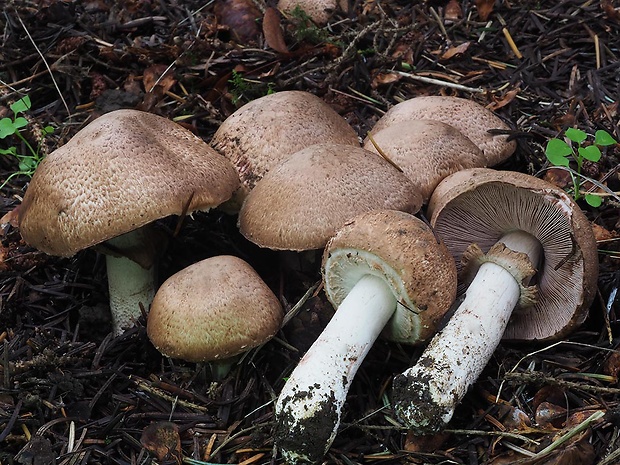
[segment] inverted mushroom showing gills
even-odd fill
[[[483,370],[501,339],[546,341],[561,338],[583,322],[595,294],[598,271],[597,247],[591,227],[584,214],[565,192],[542,180],[522,173],[500,172],[487,169],[474,169],[458,172],[444,179],[433,193],[429,205],[429,212],[435,232],[445,243],[459,265],[461,278],[468,286],[463,300],[446,326],[432,340],[416,364],[393,380],[393,402],[396,413],[405,424],[419,434],[435,433],[445,427],[452,417],[456,406]]]
[[[218,378],[218,368],[227,371],[230,358],[266,342],[274,336],[280,328],[283,317],[283,310],[277,298],[252,267],[240,258],[225,255],[209,258],[191,265],[168,278],[156,292],[147,321],[147,334],[154,346],[166,356],[192,362],[222,362],[216,367],[215,374]]]
[[[149,113],[133,110],[117,110],[101,116],[79,131],[69,142],[46,157],[36,170],[18,212],[18,221],[21,234],[27,243],[48,254],[65,257],[91,246],[102,244],[106,253],[110,298],[114,332],[118,334],[131,325],[141,314],[140,304],[147,310],[155,291],[154,256],[159,247],[152,244],[152,235],[144,226],[163,217],[212,208],[229,199],[240,183],[235,171],[229,162],[198,137],[168,119]]]
[[[445,246],[437,240],[428,226],[408,213],[386,210],[365,213],[356,217],[342,228],[328,243],[323,256],[323,279],[325,292],[337,311],[323,332],[304,356],[288,379],[276,402],[276,446],[288,463],[314,463],[320,460],[335,438],[349,387],[360,365],[379,334],[392,341],[415,344],[430,338],[441,318],[454,300],[456,292],[456,266]]]
[[[510,157],[516,149],[516,141],[508,141],[508,135],[494,134],[488,132],[494,130],[509,131],[510,127],[491,111],[476,102],[464,98],[443,96],[422,96],[406,100],[390,108],[377,122],[371,131],[373,135],[387,127],[399,122],[426,119],[440,121],[455,127],[476,144],[483,151],[486,161],[485,166],[495,166]]]

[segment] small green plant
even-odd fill
[[[302,41],[306,40],[312,43],[317,44],[325,42],[329,39],[329,32],[325,29],[319,27],[315,24],[307,13],[298,5],[290,12],[292,17],[297,26],[294,33],[297,40]]]
[[[232,103],[236,105],[244,99],[248,101],[252,100],[256,98],[275,93],[274,88],[275,84],[271,82],[265,84],[264,82],[256,80],[251,80],[244,77],[243,74],[233,70],[231,78],[228,82],[231,84],[230,88],[230,92],[232,95]]]
[[[598,162],[601,157],[601,152],[600,147],[615,145],[617,142],[606,130],[597,130],[594,136],[594,143],[590,145],[584,145],[588,136],[584,131],[574,128],[570,128],[565,131],[565,136],[573,143],[577,144],[577,150],[575,151],[572,145],[559,138],[554,138],[549,140],[545,150],[545,154],[549,162],[554,166],[560,166],[569,167],[571,158],[576,162],[577,168],[576,172],[578,177],[581,177],[582,169],[584,161]],[[601,206],[602,200],[601,196],[587,193],[584,196],[585,201],[593,207]],[[576,201],[581,198],[580,188],[581,182],[576,180],[572,173],[570,174],[573,179],[574,191],[574,197]]]
[[[35,170],[43,158],[41,151],[41,145],[45,136],[54,132],[54,128],[50,126],[43,127],[40,140],[36,150],[26,139],[20,131],[28,125],[28,121],[25,117],[20,115],[31,109],[31,101],[28,95],[27,95],[10,105],[10,109],[13,114],[13,118],[7,117],[0,119],[0,139],[4,139],[10,136],[15,136],[22,141],[28,151],[27,155],[19,154],[15,145],[5,149],[0,148],[0,155],[8,155],[18,159],[18,170],[10,175],[0,186],[0,188],[4,187],[13,177],[20,175],[32,176]]]

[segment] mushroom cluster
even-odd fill
[[[133,110],[117,110],[95,119],[39,165],[16,216],[24,241],[46,253],[67,257],[93,245],[106,254],[110,299],[115,335],[132,325],[142,313],[148,312],[147,335],[163,355],[192,362],[212,362],[216,380],[224,376],[234,357],[271,339],[281,329],[284,309],[270,288],[247,262],[232,255],[216,256],[193,264],[171,276],[157,289],[156,266],[161,237],[149,225],[163,217],[223,206],[236,214],[241,235],[260,247],[298,252],[312,250],[322,253],[321,272],[324,292],[337,312],[288,378],[275,403],[275,445],[287,463],[318,463],[335,439],[351,382],[377,337],[406,344],[428,344],[418,362],[393,379],[392,397],[397,418],[419,435],[439,431],[450,421],[458,403],[486,365],[501,339],[546,341],[563,337],[583,322],[593,297],[598,270],[596,246],[589,222],[575,203],[561,190],[532,176],[487,168],[501,163],[517,149],[506,124],[489,110],[469,100],[453,97],[419,97],[397,104],[381,117],[363,144],[346,120],[317,96],[305,92],[285,91],[263,97],[241,107],[224,121],[209,144],[166,118]],[[459,293],[465,296],[444,328],[438,326]],[[427,203],[431,227],[414,216]],[[328,16],[336,6],[334,2],[314,12]],[[282,9],[297,2],[280,2]]]

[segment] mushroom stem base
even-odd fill
[[[340,423],[341,410],[351,383],[361,363],[385,325],[396,309],[396,300],[389,287],[382,279],[372,275],[364,275],[343,301],[327,326],[302,359],[287,381],[276,403],[276,443],[287,463],[314,463],[320,460],[333,441]]]
[[[393,402],[396,413],[403,422],[417,434],[428,434],[443,430],[452,417],[455,409],[469,388],[476,380],[490,359],[502,337],[511,315],[521,295],[521,287],[511,272],[491,261],[482,264],[466,292],[465,297],[444,329],[434,337],[416,364],[394,379],[393,386]],[[512,250],[526,253],[532,263],[537,264],[540,256],[540,245],[534,237],[526,233],[514,232],[499,240]]]

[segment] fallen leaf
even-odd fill
[[[215,2],[214,11],[218,20],[222,25],[227,26],[235,40],[243,44],[254,42],[260,34],[260,29],[258,25],[258,20],[262,17],[261,13],[251,0],[226,0]]]
[[[461,6],[458,0],[451,0],[445,5],[444,15],[446,22],[451,23],[459,21],[462,17],[463,13],[462,12]]]
[[[162,95],[166,92],[176,83],[173,74],[167,65],[163,64],[156,64],[145,69],[143,75],[142,79],[145,91],[150,92],[154,91],[155,86],[159,87],[157,94]]]
[[[494,111],[505,106],[514,100],[514,99],[518,94],[521,88],[516,88],[511,90],[505,93],[502,98],[496,99],[488,105],[486,107],[491,110]]]
[[[144,429],[140,439],[142,446],[155,455],[159,461],[173,459],[179,465],[182,463],[182,457],[180,437],[178,432],[178,428],[174,423],[163,421],[162,422],[152,423]]]
[[[470,46],[470,42],[465,42],[457,46],[453,46],[451,47],[442,54],[441,59],[446,60],[453,58],[455,56],[463,54],[469,47]]]
[[[613,240],[619,236],[618,232],[609,230],[595,223],[591,224],[596,242]],[[617,378],[620,371],[620,354],[613,352],[608,358],[603,368],[605,373]]]
[[[373,79],[371,85],[372,88],[376,88],[381,85],[391,84],[400,80],[400,75],[396,73],[377,73]]]
[[[572,185],[572,179],[569,172],[567,170],[556,168],[549,168],[545,173],[543,177],[544,180],[562,189],[566,188],[567,186]]]
[[[542,428],[548,429],[549,428],[561,428],[566,418],[566,409],[558,405],[548,402],[541,402],[536,409],[535,416],[536,423]]]
[[[475,0],[475,4],[478,11],[479,16],[482,21],[486,21],[492,12],[495,4],[495,0]]]
[[[609,18],[618,22],[620,22],[620,8],[615,8],[610,0],[602,0],[600,3],[601,7],[604,12]]]
[[[289,51],[284,39],[283,33],[280,22],[280,17],[278,11],[274,8],[270,7],[265,10],[263,21],[263,32],[266,44],[271,48],[280,53],[288,53]]]
[[[442,446],[450,436],[450,434],[445,432],[429,435],[421,435],[423,436],[416,435],[409,431],[406,436],[404,446],[404,450],[411,452],[433,452],[440,449]]]

